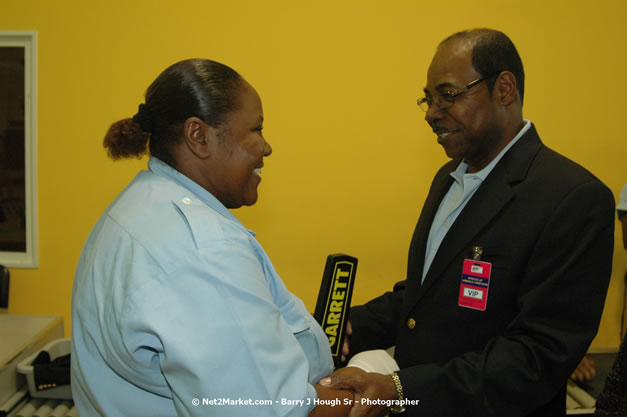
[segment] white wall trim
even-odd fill
[[[26,252],[0,252],[0,264],[10,267],[25,268],[35,268],[39,267],[38,250],[38,215],[37,192],[37,107],[37,77],[38,62],[37,35],[37,31],[0,31],[0,46],[22,46],[25,50],[25,177],[26,215]]]

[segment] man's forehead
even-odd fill
[[[452,39],[439,46],[429,67],[427,74],[427,85],[424,91],[436,91],[448,88],[457,88],[466,84],[472,78],[478,75],[472,65],[472,45],[468,41],[461,39]]]

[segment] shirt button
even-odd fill
[[[182,202],[187,205],[191,204],[191,199],[187,197],[186,197],[182,199]]]
[[[407,321],[407,327],[411,329],[415,328],[416,322],[413,318],[409,318]]]

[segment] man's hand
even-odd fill
[[[342,368],[320,381],[320,385],[328,388],[337,389],[347,389],[355,392],[353,407],[350,412],[349,417],[378,417],[386,415],[389,409],[384,403],[390,400],[396,400],[397,396],[395,384],[391,376],[384,375],[376,373],[367,373],[358,368],[352,367]],[[361,399],[380,400],[384,404],[369,404]]]
[[[579,382],[589,381],[596,375],[595,362],[587,357],[584,357],[576,369],[572,374],[571,377],[574,381]]]

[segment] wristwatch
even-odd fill
[[[404,404],[404,398],[402,385],[399,377],[397,373],[393,372],[391,376],[394,382],[396,388],[397,398],[400,404],[392,406],[389,410],[390,414],[400,414],[406,412],[406,407]]]

